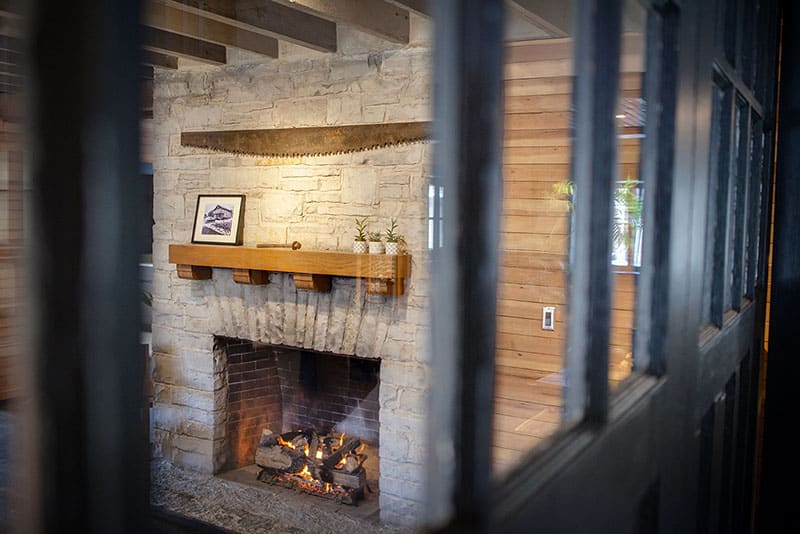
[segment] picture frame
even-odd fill
[[[198,195],[192,237],[192,243],[226,245],[242,245],[245,202],[245,195]]]

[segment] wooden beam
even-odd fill
[[[518,15],[522,17],[530,23],[547,32],[553,37],[565,37],[572,34],[572,22],[573,18],[571,2],[553,2],[549,0],[507,0],[507,4],[511,11],[510,16]]]
[[[269,1],[261,1],[256,3],[245,1],[206,0],[158,0],[166,5],[210,19],[234,26],[238,28],[289,42],[323,52],[337,52],[337,37],[336,24],[328,20],[315,16]]]
[[[159,67],[174,70],[178,68],[178,61],[177,57],[156,52],[149,50],[143,50],[141,60],[142,64],[154,67]]]
[[[274,58],[278,58],[278,43],[276,39],[236,27],[213,19],[202,17],[196,14],[177,9],[158,0],[148,2],[146,12],[146,24],[151,27],[172,32],[180,35],[203,40],[220,45],[231,46],[250,51]]]
[[[153,28],[144,27],[144,41],[143,45],[145,49],[164,54],[187,58],[214,65],[224,65],[226,61],[226,48],[222,46],[197,39]]]
[[[432,14],[432,8],[427,0],[385,0],[389,3],[414,13],[419,16],[431,18]]]
[[[409,41],[409,18],[408,11],[382,1],[368,0],[276,0],[281,4],[340,23],[351,25],[361,30],[386,40],[406,45]]]

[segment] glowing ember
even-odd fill
[[[333,499],[340,503],[353,504],[364,497],[364,489],[366,485],[366,473],[361,465],[366,456],[358,454],[365,448],[358,438],[347,438],[344,433],[337,437],[333,435],[326,436],[318,434],[313,430],[290,432],[280,435],[267,432],[263,435],[256,454],[256,462],[262,469],[258,476],[258,480]]]

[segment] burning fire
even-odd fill
[[[356,449],[347,451],[343,450],[337,452],[336,440],[339,448],[344,446],[346,436],[343,432],[338,439],[334,436],[319,436],[313,433],[309,434],[298,430],[298,433],[286,433],[286,439],[282,436],[278,436],[276,440],[278,445],[294,451],[302,450],[305,457],[301,468],[294,472],[284,471],[279,473],[272,470],[270,475],[273,480],[286,482],[296,489],[300,488],[308,493],[331,496],[340,502],[352,504],[359,498],[356,490],[337,484],[321,480],[322,472],[330,474],[328,470],[332,466],[325,467],[325,458],[331,455],[342,455],[333,469],[346,469],[345,473],[349,474],[356,468],[360,466],[360,460],[358,453],[364,449],[364,443]],[[300,460],[296,451],[293,456],[295,460]],[[358,464],[353,466],[353,461],[354,456]],[[312,446],[315,442],[319,444],[312,450]],[[357,491],[361,491],[360,485]]]

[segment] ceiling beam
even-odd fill
[[[389,41],[404,44],[409,43],[409,18],[408,11],[382,1],[370,0],[276,0],[281,4],[340,23],[351,25],[358,29]]]
[[[143,45],[146,50],[168,55],[182,57],[214,65],[226,65],[226,51],[225,47],[213,43],[153,28],[145,27],[143,31]]]
[[[565,1],[561,2],[554,2],[550,0],[507,0],[507,5],[511,10],[509,16],[517,15],[522,17],[530,23],[548,33],[553,37],[565,37],[572,34],[572,22],[573,18],[572,7],[572,2]]]
[[[323,52],[337,52],[337,37],[336,24],[328,20],[269,1],[262,0],[257,2],[238,0],[158,0],[166,5],[243,29]]]
[[[167,55],[149,50],[142,50],[141,63],[152,67],[159,67],[174,70],[178,68],[178,57]]]
[[[278,43],[276,39],[246,30],[212,19],[202,17],[197,14],[184,11],[156,0],[147,3],[145,19],[147,25],[159,29],[225,46],[232,46],[274,58],[278,57]]]
[[[414,13],[419,16],[430,18],[432,17],[432,4],[427,0],[385,0],[389,3]]]

